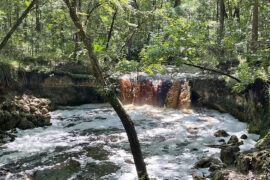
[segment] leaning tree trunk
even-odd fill
[[[73,0],[72,3],[68,0],[64,0],[69,10],[70,16],[75,26],[79,29],[79,33],[83,42],[85,46],[88,51],[88,55],[91,62],[94,74],[99,84],[102,88],[102,92],[114,109],[118,115],[126,131],[130,145],[134,160],[137,172],[138,178],[144,180],[149,180],[148,176],[145,163],[143,157],[141,150],[141,149],[137,135],[134,125],[129,116],[123,107],[120,101],[112,90],[106,90],[106,83],[100,68],[97,58],[94,53],[90,38],[87,35],[83,28],[76,11],[76,0]]]
[[[23,13],[21,16],[13,26],[4,38],[0,45],[0,51],[1,51],[12,35],[18,27],[22,22],[25,17],[26,17],[33,7],[37,1],[38,0],[33,0],[31,3]]]

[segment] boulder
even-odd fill
[[[211,164],[217,164],[222,163],[217,159],[209,157],[203,157],[205,158],[201,158],[198,162],[195,163],[194,167],[197,168],[206,168],[210,167]]]
[[[216,137],[227,137],[230,135],[224,130],[219,130],[215,132],[214,135]]]
[[[210,164],[209,171],[213,172],[214,171],[221,170],[222,168],[226,168],[227,167],[226,164],[223,163],[219,161],[218,163],[213,163],[213,162]]]
[[[236,155],[240,150],[238,146],[237,145],[233,145],[229,144],[224,146],[221,148],[221,158],[222,162],[223,162],[227,165],[229,165],[234,164],[235,158],[236,160]]]
[[[245,134],[241,135],[240,139],[247,139],[249,137]]]
[[[30,113],[30,107],[28,105],[24,104],[20,104],[18,105],[21,110],[25,113]]]
[[[239,141],[237,137],[238,136],[232,135],[229,140],[228,143],[228,144],[237,145]]]
[[[229,178],[229,176],[230,172],[226,170],[222,170],[220,171],[215,171],[212,175],[211,173],[212,179],[213,180],[228,180]]]
[[[251,157],[247,155],[241,154],[237,157],[236,162],[236,166],[237,170],[241,172],[241,173],[245,173],[245,174],[249,172],[249,170],[253,169],[252,168],[251,161],[252,161],[252,157]]]
[[[49,112],[46,108],[42,108],[41,112],[42,112],[43,115],[48,113]]]
[[[220,142],[225,143],[225,140],[223,139],[221,139],[217,142]]]
[[[37,109],[36,106],[30,105],[30,112],[32,113],[36,113],[34,112],[38,111],[38,107]]]

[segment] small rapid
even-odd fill
[[[90,104],[74,107],[68,107],[68,110],[58,110],[51,113],[52,119],[52,126],[27,130],[17,130],[17,137],[15,141],[0,146],[0,172],[5,172],[5,178],[9,180],[16,179],[24,179],[29,176],[31,179],[44,180],[101,179],[119,179],[128,180],[136,179],[136,171],[131,153],[130,154],[128,140],[121,122],[111,107],[107,104]],[[194,169],[193,167],[196,161],[203,157],[212,157],[219,158],[220,149],[210,145],[220,145],[219,137],[214,137],[214,132],[222,128],[231,135],[235,135],[239,138],[243,134],[247,134],[249,139],[243,140],[244,144],[240,146],[241,152],[253,148],[259,136],[254,134],[248,134],[247,129],[247,124],[240,122],[229,114],[222,114],[212,110],[202,109],[194,111],[190,109],[186,111],[160,108],[147,105],[142,106],[124,105],[133,120],[138,134],[148,171],[150,177],[158,179],[181,179],[185,180],[192,179],[192,174],[209,175],[208,169]],[[223,138],[227,141],[229,137]]]

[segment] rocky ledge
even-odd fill
[[[218,159],[210,157],[205,157],[199,160],[194,166],[194,168],[208,168],[211,173],[209,177],[205,177],[198,174],[193,174],[193,180],[202,180],[208,178],[215,180],[246,180],[251,179],[262,180],[266,180],[270,179],[270,148],[264,144],[264,146],[258,144],[257,147],[246,152],[240,152],[239,146],[243,144],[243,141],[239,141],[239,140],[236,136],[232,135],[228,141],[228,142],[223,144],[219,146],[221,149],[220,153],[220,157],[221,161]],[[229,134],[223,130],[218,130],[214,135],[217,137],[225,137]],[[240,139],[245,139],[247,135],[242,135]]]
[[[14,140],[15,136],[7,131],[16,131],[16,128],[23,129],[28,129],[50,125],[50,120],[51,118],[49,113],[50,107],[50,102],[48,99],[40,98],[35,97],[31,95],[25,95],[20,96],[16,96],[12,99],[8,99],[1,104],[0,105],[0,143],[4,143],[8,137]]]

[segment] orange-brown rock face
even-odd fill
[[[178,106],[179,109],[184,108],[190,108],[191,103],[190,96],[190,88],[188,82],[185,82],[185,83],[182,89],[181,93],[179,97]]]
[[[143,82],[138,82],[135,87],[134,90],[134,103],[140,105],[147,104],[152,105],[153,103],[153,90],[152,92],[153,86],[151,81],[145,81]]]
[[[125,104],[129,104],[133,102],[133,97],[134,99],[133,92],[133,83],[129,80],[120,80],[120,85],[122,96],[122,103]]]
[[[174,109],[178,107],[179,93],[180,95],[181,87],[181,82],[179,81],[175,83],[174,83],[170,89],[167,95],[166,103],[166,107],[169,108],[174,108]]]

